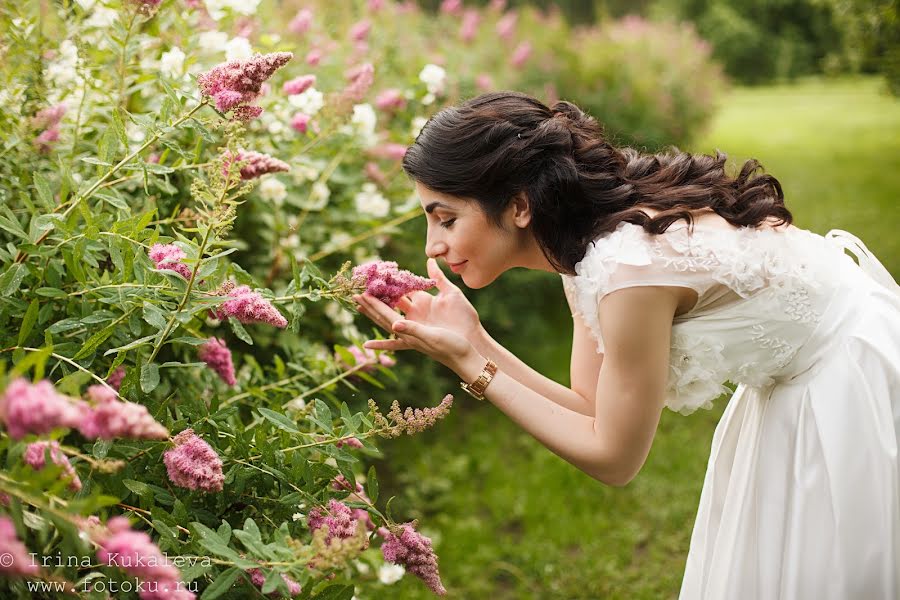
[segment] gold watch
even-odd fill
[[[461,388],[476,399],[480,400],[484,400],[484,391],[492,380],[498,369],[497,365],[489,358],[487,362],[478,378],[470,384],[464,382],[460,382]]]

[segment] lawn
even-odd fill
[[[391,510],[397,516],[421,518],[421,530],[433,536],[444,581],[451,598],[532,599],[586,599],[605,598],[656,599],[677,597],[714,427],[724,408],[724,398],[713,411],[700,411],[687,418],[665,410],[648,462],[635,480],[624,488],[610,488],[597,483],[545,449],[489,405],[478,405],[460,392],[460,408],[428,434],[383,443],[386,459],[377,463],[382,479],[382,498],[397,495]],[[694,146],[695,151],[710,152],[720,148],[737,160],[755,156],[781,181],[798,226],[822,233],[833,227],[856,233],[895,275],[900,275],[900,102],[880,93],[880,84],[871,78],[835,81],[809,81],[797,85],[735,90],[726,100],[709,131]],[[571,324],[561,321],[559,338],[510,349],[550,376],[567,382]],[[387,589],[360,591],[360,600],[385,597],[411,599],[432,597],[418,581],[409,576]],[[545,318],[558,318],[555,310],[545,310]]]

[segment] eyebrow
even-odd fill
[[[425,211],[429,214],[431,214],[435,208],[439,207],[448,209],[453,210],[452,206],[439,202],[432,202],[425,207]]]

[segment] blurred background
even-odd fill
[[[752,156],[781,181],[798,226],[823,234],[833,227],[859,235],[896,278],[900,274],[900,150],[900,25],[895,2],[876,0],[614,0],[543,2],[508,2],[519,15],[517,38],[500,44],[510,56],[526,40],[533,52],[521,70],[479,64],[477,56],[463,56],[459,77],[475,80],[481,70],[499,80],[507,70],[516,76],[509,84],[550,102],[557,97],[573,101],[598,118],[617,141],[651,151],[671,145],[699,153],[727,152],[734,167]],[[548,451],[492,407],[458,393],[454,412],[429,435],[384,442],[384,458],[376,462],[394,511],[421,519],[423,531],[433,536],[449,597],[509,599],[677,598],[713,432],[728,398],[720,398],[715,409],[685,417],[665,410],[647,464],[633,482],[621,489],[604,487]],[[562,383],[569,383],[571,321],[557,276],[513,270],[485,290],[466,290],[493,336],[537,370]],[[401,360],[416,366],[399,373],[403,384],[452,391],[457,384],[451,372],[405,355]],[[418,582],[405,578],[375,597],[419,599],[430,597]],[[440,0],[419,2],[435,19],[446,19]],[[404,229],[423,244],[423,224],[413,220]],[[407,259],[412,266],[425,259],[420,244]],[[465,6],[491,6],[489,2],[465,2]]]

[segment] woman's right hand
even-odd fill
[[[427,270],[430,278],[436,281],[438,293],[433,295],[425,291],[417,291],[402,298],[396,306],[404,315],[405,319],[428,326],[444,328],[459,334],[475,346],[482,330],[480,320],[476,310],[458,287],[446,277],[434,258],[429,258],[427,262]],[[365,343],[367,348],[386,350],[397,350],[406,349],[400,340],[374,340]],[[391,331],[388,323],[386,330]]]

